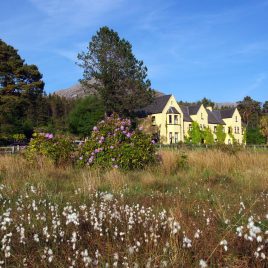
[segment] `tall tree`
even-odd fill
[[[263,135],[266,139],[266,143],[268,144],[268,115],[265,115],[261,117],[260,122],[260,130]]]
[[[248,96],[246,96],[243,100],[238,102],[238,107],[237,107],[241,115],[243,122],[245,122],[246,126],[249,127],[256,127],[258,126],[259,116],[261,112],[261,107],[260,102],[257,101]]]
[[[209,99],[208,99],[204,97],[203,99],[197,102],[197,104],[202,104],[206,107],[210,107],[214,108],[215,104],[214,102]]]
[[[36,65],[27,65],[19,55],[17,50],[0,39],[0,105],[1,103],[0,115],[1,125],[8,126],[8,127],[0,130],[9,132],[18,131],[23,131],[25,125],[26,129],[37,124],[37,120],[39,111],[39,101],[43,94],[44,83],[42,80],[42,76]]]
[[[118,33],[107,27],[102,27],[92,38],[86,52],[78,53],[78,65],[83,68],[83,79],[80,81],[86,89],[94,87],[104,103],[105,111],[109,113],[113,112],[117,112],[121,114],[127,114],[146,105],[152,101],[153,92],[150,88],[150,82],[147,78],[147,69],[144,65],[143,62],[136,59],[133,53],[131,44],[126,40],[119,37]]]

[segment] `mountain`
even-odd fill
[[[55,91],[54,93],[59,96],[64,97],[68,99],[79,98],[81,98],[88,95],[94,95],[96,94],[96,90],[94,88],[85,90],[80,83],[78,83],[68,88]],[[156,90],[155,90],[156,94],[156,96],[161,96],[165,94],[161,92]],[[93,83],[92,81],[91,84]]]

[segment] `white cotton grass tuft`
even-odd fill
[[[202,259],[199,261],[199,265],[201,268],[205,268],[208,267],[207,262]]]

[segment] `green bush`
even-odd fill
[[[38,159],[43,157],[49,159],[53,164],[58,165],[70,163],[72,158],[72,154],[74,151],[74,146],[71,140],[61,137],[54,137],[54,135],[49,133],[34,133],[32,138],[26,150],[26,158],[30,161],[34,162],[38,162]]]
[[[131,169],[141,169],[150,164],[156,161],[156,155],[154,143],[149,135],[143,133],[140,129],[134,130],[131,129],[131,121],[128,119],[121,119],[115,113],[113,115],[98,123],[98,125],[94,127],[90,138],[86,141],[81,150],[80,157],[78,161],[79,165],[83,166],[87,165],[92,166],[97,166],[105,168],[118,168],[126,170]]]

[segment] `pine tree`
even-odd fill
[[[107,27],[102,27],[93,37],[88,47],[88,51],[84,52],[78,54],[79,66],[84,69],[83,78],[81,81],[85,88],[90,88],[94,87],[103,101],[106,113],[116,112],[120,114],[128,114],[138,108],[140,108],[146,105],[152,101],[153,92],[150,88],[150,82],[147,78],[147,68],[144,66],[142,61],[137,60],[133,54],[131,44],[127,41],[119,37],[118,33]],[[95,81],[93,85],[91,81]]]
[[[1,107],[0,112],[0,116],[1,132],[13,133],[16,132],[27,131],[35,125],[37,124],[37,119],[40,111],[39,108],[39,103],[40,99],[43,95],[44,82],[42,80],[42,76],[36,65],[27,65],[18,53],[18,51],[0,39],[0,103]]]

